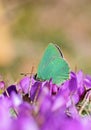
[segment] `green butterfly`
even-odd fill
[[[46,49],[42,58],[42,59],[39,64],[38,69],[37,75],[37,79],[44,80],[48,80],[52,79],[53,83],[58,84],[58,85],[62,83],[69,78],[69,71],[70,71],[68,63],[64,60],[62,53],[60,49],[57,45],[50,43]]]

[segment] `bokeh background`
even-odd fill
[[[75,67],[77,70],[81,69],[86,73],[87,73],[91,74],[91,1],[89,0],[78,0],[80,1],[74,0],[0,0],[0,73],[5,76],[10,77],[12,77],[15,81],[20,75],[20,73],[24,73],[31,72],[32,65],[34,68],[33,72],[36,73],[38,64],[42,56],[44,50],[48,43],[52,42],[58,44],[61,48],[64,55],[64,56],[69,63],[72,70],[75,70]]]

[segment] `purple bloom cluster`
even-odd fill
[[[63,84],[59,85],[53,84],[52,79],[49,80],[51,81],[39,81],[34,78],[34,76],[25,76],[17,83],[12,85],[7,88],[6,89],[5,83],[4,81],[0,81],[0,93],[1,91],[0,100],[0,130],[52,130],[91,130],[91,76],[87,75],[84,75],[82,71],[80,71],[77,73],[71,72],[70,75],[69,79],[64,82]]]

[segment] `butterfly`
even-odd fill
[[[47,48],[46,48],[43,56],[38,66],[37,77],[37,79],[41,80],[45,81],[43,80],[48,80],[52,79],[52,81],[54,84],[58,84],[58,85],[62,83],[66,80],[70,78],[69,77],[70,69],[68,64],[64,58],[63,59],[63,55],[60,48],[58,48],[60,47],[52,43],[50,43]]]

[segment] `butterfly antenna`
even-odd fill
[[[20,75],[25,75],[23,76],[31,75],[29,76],[33,75],[34,70],[34,66],[32,66],[31,71],[30,73],[20,73]]]

